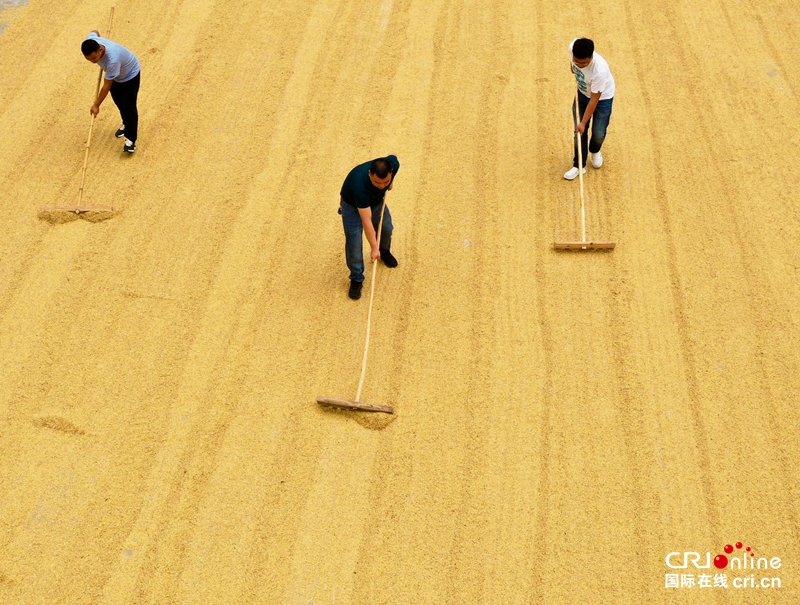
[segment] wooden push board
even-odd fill
[[[372,412],[381,412],[391,414],[395,413],[392,406],[382,406],[348,400],[323,397],[317,397],[317,403],[323,406],[347,410],[356,410]]]
[[[77,214],[92,212],[113,212],[113,207],[109,206],[47,206],[42,209],[49,212],[52,211],[60,211],[73,212]]]
[[[554,242],[554,248],[557,249],[582,250],[593,249],[614,249],[616,244],[615,242]]]

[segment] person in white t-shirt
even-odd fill
[[[569,46],[571,57],[571,70],[576,79],[578,90],[578,99],[580,122],[575,122],[575,132],[580,134],[583,164],[582,169],[585,174],[589,152],[592,156],[592,167],[599,168],[604,164],[601,150],[606,134],[612,111],[613,100],[615,93],[615,81],[606,60],[594,51],[594,42],[586,38],[576,38]],[[572,180],[578,176],[578,150],[576,141],[574,145],[573,167],[563,175],[565,179]],[[588,132],[591,119],[591,138],[589,141]],[[573,101],[573,121],[575,121],[575,105]]]

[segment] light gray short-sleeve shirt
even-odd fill
[[[105,79],[122,83],[131,80],[139,74],[140,68],[140,64],[136,56],[128,49],[118,44],[107,39],[103,38],[93,32],[88,35],[86,39],[93,39],[105,47],[105,55],[96,63],[102,67],[105,72]]]

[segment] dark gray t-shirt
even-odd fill
[[[380,189],[374,186],[369,177],[369,170],[374,159],[353,168],[344,181],[340,194],[343,201],[348,204],[357,208],[366,208],[382,203],[387,189]],[[399,159],[393,154],[385,157],[392,166],[392,182],[400,167]]]

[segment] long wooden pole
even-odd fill
[[[578,170],[580,190],[581,210],[581,241],[586,243],[586,229],[584,196],[583,171],[582,142],[582,135],[575,130],[575,135],[577,139],[577,144],[579,164]],[[575,105],[574,107],[575,121],[576,130],[580,122],[578,93],[576,89]]]
[[[87,140],[81,181],[77,206],[80,207],[81,205],[84,188],[89,153],[94,123],[96,115],[92,115],[89,132]],[[114,11],[114,7],[111,7],[108,27],[106,37],[110,38],[113,21]],[[95,102],[99,93],[101,86],[103,71],[102,66],[99,71],[95,97]]]
[[[581,213],[581,241],[575,242],[554,242],[554,249],[584,250],[605,249],[614,249],[616,244],[613,242],[599,242],[595,241],[591,242],[587,241],[586,234],[585,199],[584,194],[583,171],[582,135],[575,131],[579,163],[578,172],[580,187]],[[574,113],[575,129],[580,122],[578,90],[574,102]]]
[[[354,400],[359,403],[365,377],[370,339],[371,325],[371,318],[373,305],[375,286],[375,281],[377,265],[377,258],[373,261],[369,307],[368,314],[366,331],[365,346],[362,362],[362,368],[356,395]],[[379,247],[382,230],[383,217],[386,204],[386,197],[384,193],[384,199],[382,203],[378,230],[377,235],[377,240]]]

